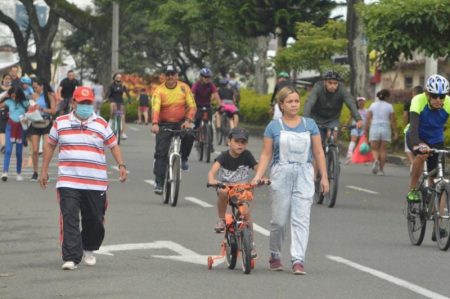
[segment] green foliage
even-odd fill
[[[258,94],[252,90],[248,89],[241,89],[240,113],[241,117],[246,123],[257,124],[261,125],[266,124],[270,121],[271,117],[270,113],[270,102],[271,94],[263,95]]]
[[[275,59],[276,69],[313,70],[318,70],[321,74],[324,70],[332,68],[341,72],[347,68],[332,65],[331,59],[333,55],[345,53],[347,49],[346,26],[343,21],[337,21],[331,20],[323,26],[318,27],[309,22],[297,23],[296,42],[290,47],[282,49],[277,55]]]
[[[448,38],[450,35],[450,6],[448,1],[436,0],[380,0],[379,2],[368,5],[361,5],[357,8],[362,15],[366,27],[366,31],[372,48],[380,52],[380,61],[384,68],[389,68],[397,61],[402,53],[407,59],[412,58],[414,50],[422,51],[429,56],[441,57],[450,54],[450,43]]]
[[[127,122],[132,122],[136,120],[137,120],[137,114],[138,106],[139,104],[137,99],[136,98],[132,98],[130,102],[125,105],[125,108],[126,112],[125,117]],[[103,118],[107,120],[109,120],[110,116],[110,103],[108,102],[104,102],[101,107],[100,113]]]

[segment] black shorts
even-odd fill
[[[427,159],[427,169],[429,172],[436,168],[438,161],[438,155],[436,154],[431,154]],[[407,133],[406,136],[406,140],[407,146],[410,150],[416,157],[417,153],[414,152],[413,147],[409,133]],[[438,149],[444,149],[444,143],[432,144],[425,143],[431,148]],[[445,163],[443,163],[443,168],[445,168]]]
[[[27,130],[27,134],[31,136],[32,135],[40,135],[40,136],[49,134],[50,131],[52,127],[53,123],[51,120],[50,123],[46,128],[34,128],[32,124],[31,124]]]

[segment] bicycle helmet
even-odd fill
[[[212,75],[212,73],[210,69],[208,68],[202,68],[200,71],[200,75],[203,77],[211,77]]]
[[[429,77],[426,84],[426,90],[430,93],[441,95],[446,94],[448,93],[450,88],[448,80],[442,76],[437,74],[436,74]]]
[[[326,80],[334,80],[341,81],[341,76],[336,72],[332,70],[327,70],[323,75],[323,79]]]
[[[32,83],[32,82],[31,78],[27,77],[23,77],[20,79],[21,83],[29,85],[33,84]]]

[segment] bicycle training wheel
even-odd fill
[[[237,259],[238,249],[238,245],[237,241],[236,236],[234,233],[227,231],[225,235],[227,247],[226,245],[226,258],[229,270],[230,269],[234,269],[236,265]]]
[[[242,267],[243,271],[246,275],[250,273],[252,268],[251,265],[251,260],[252,260],[251,256],[252,244],[251,233],[249,229],[250,228],[244,228],[241,232],[241,243]]]
[[[447,186],[440,195],[440,201],[434,209],[435,210],[434,215],[434,230],[436,237],[436,241],[438,246],[440,250],[445,251],[450,247],[450,222],[449,209],[450,211],[449,202],[449,186]],[[438,192],[435,196],[439,196]]]
[[[339,174],[339,162],[337,149],[334,147],[330,147],[327,156],[327,167],[329,183],[329,193],[325,197],[326,203],[329,208],[333,208],[335,204],[338,190]]]
[[[420,246],[423,241],[426,229],[426,221],[424,210],[424,204],[425,206],[424,200],[426,195],[425,191],[421,189],[420,196],[420,202],[407,202],[407,224],[409,237],[410,241],[413,245]]]
[[[163,202],[164,204],[168,204],[170,196],[171,189],[170,188],[169,168],[169,166],[168,165],[167,167],[164,181],[163,188]]]
[[[174,156],[172,164],[172,176],[170,182],[170,196],[169,200],[172,207],[175,207],[177,204],[178,197],[181,178],[181,161],[179,156]]]
[[[211,156],[212,146],[213,138],[212,133],[213,135],[212,127],[210,124],[206,124],[204,127],[205,134],[204,135],[205,139],[204,140],[204,146],[205,162],[208,163],[210,162]]]

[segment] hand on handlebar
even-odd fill
[[[430,148],[427,144],[423,143],[420,143],[420,144],[413,146],[413,150],[414,152],[418,152],[424,154],[426,154],[430,152]]]

